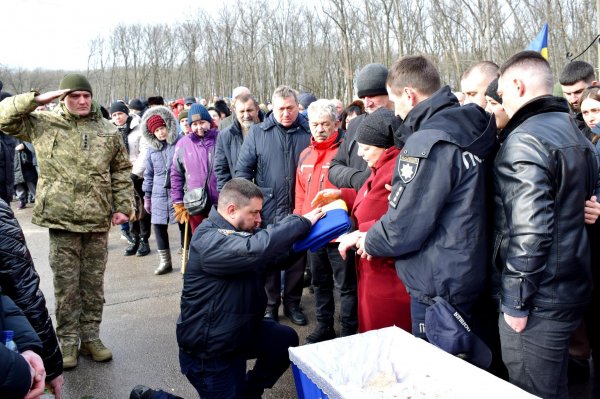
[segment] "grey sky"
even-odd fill
[[[72,0],[1,0],[0,8],[0,64],[12,67],[55,69],[83,69],[87,68],[88,45],[91,40],[99,36],[107,37],[117,24],[133,24],[174,23],[185,20],[199,9],[214,13],[217,6],[225,4],[230,1],[184,0],[171,1],[159,0],[102,0],[98,1]]]

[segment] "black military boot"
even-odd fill
[[[139,249],[137,251],[136,256],[140,257],[148,255],[150,251],[149,243],[147,238],[142,238],[140,241]]]
[[[305,339],[305,344],[311,344],[321,342],[328,340],[335,339],[336,335],[334,328],[332,326],[320,323],[318,323],[316,329]]]
[[[131,256],[136,254],[140,245],[140,240],[139,236],[132,236],[133,241],[129,243],[129,244],[124,253],[124,256]]]

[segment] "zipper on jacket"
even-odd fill
[[[310,184],[312,176],[312,174],[309,174],[308,177],[307,182],[306,193],[307,195],[311,192],[309,190],[310,188]]]
[[[319,186],[319,192],[322,191],[322,188],[324,180],[324,174],[321,174],[321,176]]]

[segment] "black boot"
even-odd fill
[[[139,249],[137,251],[136,256],[140,257],[148,255],[150,253],[150,249],[148,239],[146,238],[147,239],[142,238],[140,241]]]
[[[337,337],[334,329],[332,326],[320,323],[318,323],[316,329],[305,339],[305,344],[311,344],[333,339]]]
[[[130,242],[124,253],[124,256],[130,256],[135,255],[138,250],[140,244],[140,240],[139,236],[132,236],[132,242]]]

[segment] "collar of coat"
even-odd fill
[[[536,115],[552,112],[570,113],[568,102],[563,98],[549,95],[534,98],[520,107],[509,121],[506,126],[501,132],[499,138],[502,143],[507,138],[510,133],[528,119]]]

